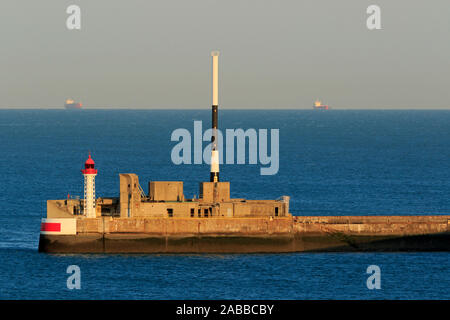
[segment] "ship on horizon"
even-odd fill
[[[82,107],[82,103],[78,103],[76,102],[72,99],[67,99],[65,103],[65,109],[81,109]]]
[[[327,105],[323,105],[321,101],[320,100],[316,100],[313,106],[313,109],[328,110],[331,108]]]

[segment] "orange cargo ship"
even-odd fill
[[[327,105],[323,105],[321,101],[320,100],[316,100],[313,106],[314,109],[318,109],[327,110],[329,109],[329,106]]]
[[[65,103],[65,108],[68,109],[81,109],[82,107],[82,103],[77,103],[73,100],[71,99],[67,99]]]

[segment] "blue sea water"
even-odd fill
[[[83,183],[80,171],[90,149],[99,171],[96,181],[97,196],[117,196],[119,184],[118,173],[136,172],[145,191],[149,180],[184,180],[185,196],[198,195],[198,182],[209,180],[209,165],[174,165],[171,161],[171,150],[176,143],[170,139],[173,130],[184,127],[193,133],[193,120],[202,120],[204,130],[210,125],[209,109],[199,110],[0,110],[0,299],[450,299],[450,253],[319,253],[220,255],[59,255],[39,254],[37,250],[41,217],[45,215],[47,199],[60,199],[70,195],[82,195]],[[270,199],[285,195],[291,196],[291,212],[296,215],[389,215],[450,214],[450,111],[406,111],[332,110],[323,113],[310,110],[224,110],[220,112],[220,128],[280,129],[279,173],[272,176],[260,176],[261,165],[221,165],[221,180],[231,182],[232,196],[238,198]],[[369,265],[378,265],[381,269],[381,290],[368,290],[366,269]],[[81,270],[81,290],[69,290],[66,286],[68,265],[78,265]]]

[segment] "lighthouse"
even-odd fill
[[[89,157],[85,163],[85,168],[82,172],[84,177],[84,215],[88,218],[96,218],[95,207],[95,176],[97,175],[97,171],[95,168],[95,163],[91,156],[89,152]]]

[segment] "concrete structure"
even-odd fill
[[[129,219],[134,218],[197,218],[270,217],[274,218],[283,217],[291,217],[289,210],[289,196],[284,196],[277,200],[250,200],[230,198],[230,182],[204,182],[200,183],[199,199],[186,199],[183,193],[183,181],[155,181],[149,182],[149,193],[145,194],[140,186],[138,176],[134,174],[119,174],[120,184],[119,198],[100,198],[96,199],[94,216],[88,216],[89,211],[84,209],[84,205],[87,201],[74,199],[60,200],[47,200],[47,218],[65,218],[92,219],[105,217]],[[216,199],[213,198],[216,191]]]
[[[83,199],[47,200],[47,218],[42,220],[39,250],[43,252],[97,252],[118,253],[123,252],[146,253],[221,253],[335,251],[450,251],[450,216],[319,216],[315,217],[293,216],[289,213],[289,197],[284,196],[276,200],[250,200],[230,198],[230,182],[201,182],[199,199],[186,199],[183,193],[183,183],[179,181],[149,181],[149,192],[144,194],[136,174],[120,174],[120,196],[116,198],[97,198],[95,208],[95,217],[83,216]]]
[[[231,253],[248,253],[263,252],[267,253],[290,252],[353,252],[376,251],[450,251],[450,216],[368,216],[278,217],[271,216],[247,217],[171,217],[165,216],[164,208],[160,208],[160,217],[152,217],[118,218],[107,216],[91,219],[80,218],[64,219],[71,224],[76,220],[76,234],[41,233],[39,251],[59,253]],[[43,221],[42,230],[48,229]]]

